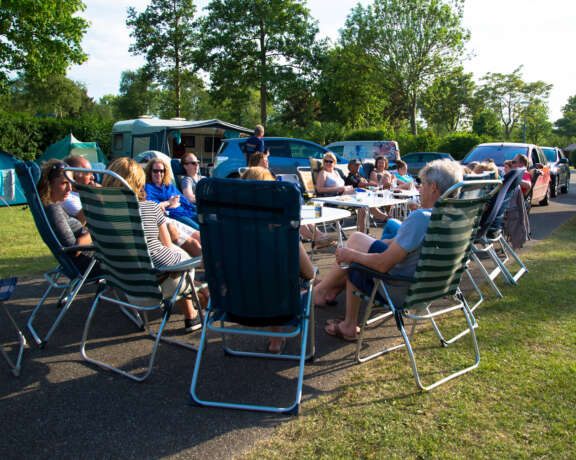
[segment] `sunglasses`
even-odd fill
[[[165,170],[163,169],[152,169],[152,173],[160,174],[164,174],[165,172]]]
[[[324,163],[332,163],[335,161],[328,159],[324,159]]]
[[[185,166],[186,165],[197,165],[200,163],[197,161],[190,161],[188,162],[181,163]]]
[[[65,163],[63,162],[59,162],[52,165],[48,173],[48,180],[51,181],[54,179],[58,177],[62,174],[62,170],[69,166]]]

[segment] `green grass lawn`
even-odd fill
[[[576,458],[576,261],[576,220],[572,220],[536,247],[522,256],[531,271],[521,279],[519,287],[504,287],[505,299],[486,302],[475,311],[480,326],[477,331],[481,354],[480,367],[425,394],[416,391],[407,354],[404,350],[398,350],[365,364],[356,366],[337,390],[328,395],[303,404],[300,416],[285,424],[273,438],[259,444],[247,457],[252,459],[317,458],[336,459],[359,458],[375,459],[394,458],[560,458],[569,459]],[[470,359],[469,343],[464,340],[445,349],[439,349],[437,340],[429,343],[417,341],[417,359],[432,361],[435,366],[449,368]]]
[[[47,247],[43,242],[37,230],[29,209],[24,206],[12,206],[10,207],[0,207],[0,278],[15,276],[21,277],[40,274],[44,273],[50,269],[55,268],[57,264]]]

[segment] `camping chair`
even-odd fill
[[[75,264],[71,255],[80,250],[92,249],[84,246],[63,247],[56,236],[46,215],[36,187],[37,182],[40,176],[40,168],[35,162],[18,162],[15,167],[23,190],[40,236],[59,264],[56,268],[44,274],[49,284],[41,299],[32,312],[28,320],[27,325],[35,341],[40,347],[44,347],[49,340],[73,302],[80,289],[86,284],[98,283],[103,278],[99,276],[89,276],[96,262],[94,258],[83,273]],[[44,338],[41,338],[34,325],[36,317],[53,288],[63,289],[56,305],[60,311]]]
[[[314,184],[312,173],[310,167],[297,167],[297,173],[300,179],[302,192],[304,199],[309,200],[317,196]]]
[[[193,345],[170,338],[162,337],[165,326],[169,319],[176,301],[184,297],[191,298],[200,313],[199,303],[193,281],[193,269],[200,265],[202,259],[196,258],[171,266],[154,268],[148,250],[140,214],[138,200],[134,192],[121,177],[110,171],[103,172],[121,181],[124,187],[98,187],[74,183],[79,192],[87,222],[94,244],[95,254],[104,275],[104,286],[95,297],[85,324],[81,345],[81,355],[87,361],[140,382],[146,379],[151,373],[160,340],[179,345],[189,349],[197,350]],[[86,348],[91,323],[101,299],[125,309],[141,313],[146,331],[155,339],[146,371],[140,375],[89,357]],[[159,275],[177,275],[177,286],[173,294],[164,297],[160,286]],[[162,315],[161,323],[157,332],[151,331],[147,313],[151,311],[161,311]],[[84,172],[89,171],[81,168],[66,168],[66,170]],[[118,294],[122,294],[127,300],[118,299]],[[116,291],[116,295],[110,295],[112,290]]]
[[[210,290],[210,297],[190,391],[193,402],[202,405],[238,409],[272,412],[297,413],[301,398],[305,360],[314,356],[314,311],[312,303],[313,279],[309,281],[304,299],[300,295],[299,257],[300,196],[296,185],[281,181],[242,181],[212,178],[201,181],[197,187],[197,199],[205,274]],[[201,364],[205,354],[208,332],[221,332],[224,351],[234,356],[288,360],[298,360],[299,368],[294,401],[287,407],[235,403],[201,399],[196,392]],[[231,334],[253,337],[299,337],[299,354],[272,354],[231,348],[226,342],[226,336]],[[289,327],[284,332],[272,332],[264,328],[272,325]],[[307,354],[308,337],[310,342]]]
[[[494,188],[491,194],[495,194],[499,181],[475,181],[456,184],[444,193],[434,206],[425,238],[423,242],[419,261],[413,278],[395,277],[386,273],[381,273],[353,263],[350,267],[362,270],[373,276],[374,286],[361,326],[355,356],[356,362],[364,362],[401,347],[406,347],[410,358],[417,386],[423,390],[429,390],[477,367],[480,359],[478,346],[474,330],[476,321],[459,287],[460,282],[472,245],[472,241],[483,206],[490,195],[473,198],[463,198],[458,194],[463,189],[492,184]],[[417,320],[431,320],[437,332],[436,318],[457,310],[461,310],[466,320],[472,339],[475,352],[475,360],[473,364],[455,372],[427,386],[422,383],[410,340],[415,329]],[[388,305],[390,310],[386,315],[393,316],[403,339],[403,343],[379,350],[365,357],[361,355],[367,323],[374,320],[372,312],[377,294],[381,295]],[[455,297],[458,301],[457,305],[443,306],[433,312],[429,309],[432,303],[447,297]],[[405,317],[414,320],[410,333],[406,333],[404,323]]]
[[[17,278],[0,279],[0,302],[10,322],[16,330],[18,336],[19,346],[15,362],[12,360],[4,348],[0,343],[0,350],[11,368],[14,375],[19,376],[20,374],[23,351],[26,344],[26,340],[22,332],[5,305],[4,302],[9,299],[17,283]]]
[[[504,213],[515,190],[521,181],[525,169],[514,169],[506,174],[503,179],[503,184],[497,195],[490,200],[480,222],[480,226],[474,240],[474,244],[471,258],[478,266],[482,274],[486,279],[498,297],[502,299],[503,295],[495,283],[495,279],[502,273],[508,284],[516,285],[519,278],[528,270],[503,236],[502,225]],[[511,257],[519,264],[519,270],[513,275],[505,265]],[[490,272],[482,262],[481,257],[488,259],[495,265]],[[499,256],[496,250],[497,246],[503,257]]]

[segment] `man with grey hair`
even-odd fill
[[[265,153],[265,147],[263,139],[264,133],[264,127],[261,125],[256,125],[253,136],[247,139],[244,145],[244,151],[246,159],[246,163],[248,166],[251,155],[257,152]]]
[[[346,313],[344,321],[328,320],[325,331],[330,335],[349,341],[356,341],[357,329],[357,319],[361,299],[354,295],[354,291],[360,291],[368,295],[372,292],[373,282],[371,277],[357,270],[345,268],[352,263],[360,264],[382,273],[389,273],[396,276],[413,276],[418,263],[421,246],[425,236],[430,219],[432,208],[441,195],[453,185],[463,180],[462,168],[459,163],[449,160],[435,160],[424,167],[419,174],[422,183],[420,193],[422,208],[412,212],[400,226],[392,239],[378,240],[360,232],[356,232],[348,239],[346,247],[338,249],[336,253],[336,263],[330,272],[314,289],[314,300],[316,305],[330,304],[345,287],[346,291]]]

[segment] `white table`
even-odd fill
[[[361,192],[360,194],[350,195],[345,195],[322,197],[312,199],[313,202],[321,202],[330,205],[343,207],[362,208],[366,209],[366,228],[369,232],[370,218],[369,208],[390,206],[395,207],[408,202],[408,199],[402,198],[395,198],[388,195],[384,197],[380,197],[375,195],[368,196],[368,192]],[[359,195],[362,199],[358,199]]]
[[[316,228],[315,225],[323,223],[335,222],[338,236],[339,247],[343,245],[342,238],[342,231],[340,221],[351,216],[351,212],[345,209],[323,206],[322,209],[321,216],[317,217],[313,216],[313,206],[303,206],[302,209],[301,225],[308,224],[314,225],[312,248],[312,254],[314,254],[314,240]]]

